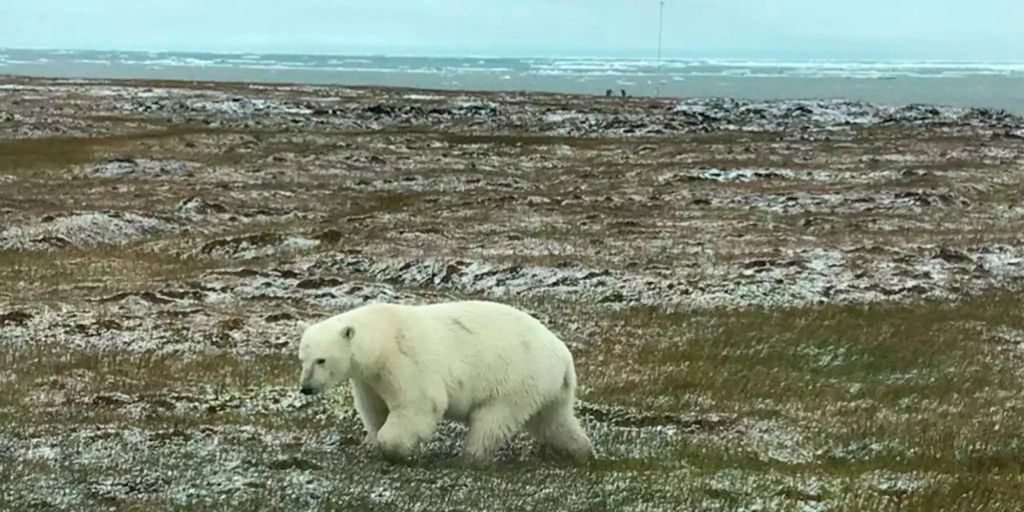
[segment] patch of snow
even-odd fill
[[[62,450],[58,447],[44,445],[25,448],[19,456],[27,460],[36,461],[44,461],[51,462],[56,461],[62,458]]]
[[[978,262],[979,266],[992,275],[998,278],[1008,278],[1020,276],[1024,267],[1024,258],[1017,254],[1011,249],[1007,247],[992,247],[978,255]]]
[[[100,245],[122,245],[143,239],[158,234],[174,231],[177,227],[170,222],[163,220],[131,213],[113,212],[87,212],[43,220],[27,225],[10,227],[0,232],[0,250],[50,250],[67,246],[80,247],[92,247]]]
[[[432,101],[443,100],[446,98],[444,96],[425,94],[406,94],[402,96],[403,99],[415,101]]]
[[[307,251],[320,245],[321,241],[301,236],[289,235],[264,234],[226,239],[209,242],[197,250],[197,254],[223,259],[240,260],[247,260],[265,257],[283,253]]]
[[[85,167],[82,172],[92,177],[109,178],[135,178],[158,179],[179,179],[192,176],[195,171],[203,166],[198,163],[179,160],[168,160],[134,159],[121,158],[108,161],[103,163]]]
[[[863,485],[876,492],[888,495],[893,495],[900,496],[909,494],[927,485],[932,478],[922,474],[916,473],[904,473],[886,470],[877,470],[862,475],[859,480]]]

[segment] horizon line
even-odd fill
[[[622,54],[639,54],[626,56],[614,56],[606,53],[572,54],[524,54],[459,53],[430,50],[421,53],[393,52],[319,51],[315,50],[301,51],[205,50],[133,49],[53,47],[0,46],[0,51],[86,52],[160,53],[165,54],[201,54],[238,56],[243,55],[253,55],[261,57],[290,56],[359,57],[390,58],[456,58],[479,59],[580,59],[607,60],[644,60],[657,61],[657,56],[640,56],[641,50],[623,49]],[[1024,63],[1024,59],[1015,60],[1007,59],[923,58],[903,57],[812,57],[780,56],[776,57],[732,55],[728,56],[715,56],[694,54],[689,56],[672,55],[663,51],[662,60],[698,60],[784,62],[891,62],[914,63],[962,63],[1017,64]]]

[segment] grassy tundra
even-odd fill
[[[155,83],[63,82],[7,79],[0,101],[0,484],[0,509],[236,509],[481,510],[1019,510],[1024,504],[1024,318],[1019,285],[1024,269],[1024,121],[998,113],[925,107],[887,108],[843,102],[652,101],[521,94],[419,93],[397,90]],[[580,467],[537,455],[525,434],[513,439],[490,470],[472,471],[454,465],[462,427],[447,424],[413,466],[390,466],[358,445],[363,436],[346,392],[319,400],[298,396],[295,347],[302,322],[373,300],[422,302],[489,297],[534,312],[568,343],[578,364],[581,420],[596,445],[598,460]]]

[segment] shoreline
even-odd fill
[[[154,66],[107,64],[54,64],[10,64],[0,67],[0,74],[42,78],[214,81],[221,83],[281,83],[312,85],[407,87],[426,90],[513,92],[520,91],[599,95],[612,88],[617,96],[622,88],[631,96],[675,98],[727,97],[757,101],[787,99],[848,99],[888,105],[930,104],[971,108],[991,108],[1024,115],[1024,76],[974,75],[951,77],[879,77],[721,76],[687,76],[616,74],[589,76],[521,74],[482,70],[451,75],[397,70],[375,71],[297,69],[276,69],[208,66]]]

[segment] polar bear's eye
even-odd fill
[[[321,365],[325,364],[326,360],[322,358],[321,359],[317,359],[315,362],[316,364]]]

